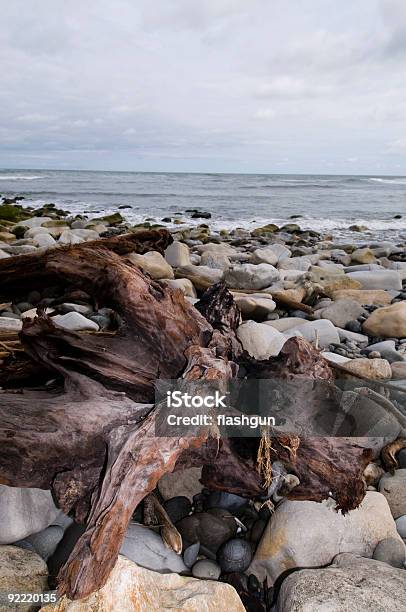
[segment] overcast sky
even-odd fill
[[[0,167],[237,172],[290,172],[406,174],[406,0],[0,0]]]

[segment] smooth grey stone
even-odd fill
[[[120,552],[122,554],[142,567],[161,573],[175,572],[180,573],[188,569],[180,556],[175,553],[172,549],[167,548],[159,535],[155,532],[141,524],[131,522],[128,526]]]
[[[221,573],[221,569],[219,565],[215,562],[211,560],[206,560],[202,559],[195,563],[192,569],[192,575],[197,578],[208,580],[218,580]]]
[[[39,556],[46,561],[53,555],[60,541],[62,540],[64,533],[63,529],[58,525],[51,525],[42,531],[27,537],[25,541],[30,543]]]
[[[221,491],[214,491],[206,498],[205,503],[205,509],[214,508],[221,508],[229,510],[231,512],[237,512],[244,506],[248,504],[248,500],[242,497],[235,494],[230,493]]]
[[[374,343],[365,348],[365,352],[368,353],[372,351],[376,351],[381,352],[387,350],[395,350],[395,341],[391,340],[385,340],[385,341]]]
[[[5,485],[0,485],[0,544],[8,544],[25,539],[30,535],[41,531],[53,523],[60,511],[55,505],[50,491],[33,488],[27,488],[9,487]]]
[[[400,536],[404,539],[406,539],[406,515],[402,515],[404,516],[401,516],[395,520],[397,530]]]
[[[250,544],[246,540],[235,538],[224,543],[220,548],[217,554],[217,558],[221,568],[225,573],[238,572],[244,572],[250,565],[252,557],[252,550]]]
[[[389,537],[379,542],[374,551],[373,555],[373,559],[387,563],[394,567],[403,568],[405,560],[405,545],[398,538]]]
[[[402,284],[400,275],[397,271],[391,270],[384,269],[380,270],[362,271],[349,272],[348,276],[357,280],[361,283],[363,289],[382,289],[398,291],[402,289]]]
[[[192,544],[186,548],[183,554],[183,558],[185,565],[189,568],[191,568],[195,563],[199,554],[200,546],[200,542],[195,542],[197,543]]]

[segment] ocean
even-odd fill
[[[334,233],[336,237],[355,239],[354,233],[347,230],[351,224],[365,225],[369,229],[363,236],[368,238],[406,240],[406,177],[372,176],[301,175],[163,173],[39,170],[0,170],[0,194],[4,196],[24,195],[26,204],[38,206],[44,203],[51,202],[72,212],[95,216],[116,211],[119,206],[129,206],[120,212],[131,222],[141,222],[147,217],[160,222],[163,217],[170,217],[194,208],[212,213],[210,224],[215,229],[242,227],[251,229],[269,222],[282,224],[290,220],[293,215],[302,215],[296,221],[302,228]],[[203,220],[190,220],[190,215],[184,214],[189,223],[198,224]],[[394,219],[395,215],[402,215],[402,219]]]

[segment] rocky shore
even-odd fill
[[[134,610],[235,610],[287,612],[406,609],[405,541],[406,537],[406,243],[363,241],[360,231],[354,244],[338,242],[331,236],[301,230],[296,221],[280,227],[271,224],[251,230],[212,231],[204,213],[192,209],[180,217],[162,220],[170,229],[169,245],[163,249],[118,253],[129,265],[140,270],[147,283],[156,281],[166,296],[178,296],[184,313],[206,318],[217,341],[215,358],[237,363],[241,379],[251,371],[282,368],[292,338],[300,339],[292,350],[309,351],[316,374],[323,369],[325,379],[352,380],[354,396],[367,387],[385,424],[385,436],[376,430],[370,406],[358,423],[358,438],[372,441],[358,444],[364,462],[359,480],[353,474],[346,484],[338,455],[328,459],[338,470],[329,482],[333,493],[314,493],[313,478],[323,479],[309,460],[302,468],[291,458],[269,454],[271,475],[264,495],[251,495],[234,482],[221,483],[200,464],[172,465],[131,514],[118,559],[101,589],[73,602],[65,596],[47,611]],[[91,219],[70,214],[50,204],[34,211],[18,200],[0,202],[0,277],[4,286],[0,308],[0,386],[0,407],[26,388],[57,389],[51,361],[64,355],[65,332],[76,334],[70,338],[110,338],[128,324],[128,305],[116,308],[113,300],[95,299],[93,290],[75,284],[72,271],[68,273],[69,283],[60,283],[52,268],[24,292],[24,270],[14,296],[5,285],[13,280],[1,271],[43,256],[87,244],[103,249],[103,240],[163,227],[159,220],[147,220],[139,227],[127,223],[120,212]],[[56,576],[90,523],[73,520],[43,487],[11,485],[8,455],[0,453],[0,553],[0,591],[40,591],[56,585]],[[107,372],[93,346],[74,370],[104,384]],[[229,323],[229,335],[216,323],[211,291],[226,296],[237,323]],[[353,490],[355,502],[348,512],[338,501],[339,488]],[[238,455],[247,480],[263,475],[256,465]],[[44,327],[33,345],[26,336],[37,318]],[[70,353],[60,368],[69,368],[82,348],[77,339],[76,353]],[[42,366],[48,357],[46,372],[27,365],[41,353]],[[165,326],[157,316],[152,324],[158,337]],[[43,349],[46,335],[52,333],[59,342]],[[293,377],[303,366],[289,361]],[[192,216],[203,221],[198,227],[187,225]],[[213,470],[223,470],[221,451]],[[190,373],[191,362],[174,371]],[[130,393],[120,387],[122,380],[107,388]],[[137,315],[147,317],[146,310],[145,304]]]

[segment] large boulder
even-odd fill
[[[54,503],[50,491],[40,489],[11,487],[0,485],[0,544],[10,544],[42,530],[52,524],[60,512]]]
[[[262,263],[257,265],[251,264],[235,264],[224,273],[224,281],[229,288],[247,290],[259,290],[267,287],[279,279],[279,271],[273,266],[266,263]]]
[[[293,573],[283,581],[278,599],[278,612],[351,612],[356,610],[360,612],[398,612],[406,608],[406,572],[376,560],[363,558],[350,553],[338,554],[331,567],[318,569],[305,569]]]
[[[48,590],[48,570],[46,564],[43,559],[33,551],[12,546],[0,546],[0,594],[12,593],[43,592]],[[8,605],[1,601],[0,604],[0,610],[5,611],[26,612],[30,612],[38,609],[38,606],[31,603]]]
[[[379,483],[379,491],[386,497],[393,516],[396,519],[403,515],[406,515],[406,469],[397,469],[393,474],[387,473],[383,475]]]
[[[335,502],[329,499],[320,503],[309,501],[293,501],[285,500],[277,507],[264,532],[249,570],[262,581],[267,577],[270,584],[274,583],[283,572],[292,568],[319,567],[331,563],[334,557],[341,552],[350,552],[368,557],[371,557],[378,542],[389,537],[400,539],[386,499],[380,492],[368,491],[361,505],[355,510],[350,511],[346,516],[335,510]]]
[[[363,331],[371,336],[380,337],[397,337],[401,338],[406,337],[406,302],[398,302],[388,306],[376,309],[363,324]]]
[[[278,355],[286,340],[285,336],[277,330],[263,323],[257,323],[253,321],[247,321],[238,327],[237,332],[237,336],[246,352],[252,357],[258,360],[265,360]]]
[[[160,612],[164,611],[199,612],[245,612],[244,607],[236,591],[232,586],[213,580],[200,580],[195,578],[180,576],[175,573],[163,575],[138,566],[120,555],[116,564],[103,588],[84,599],[75,601],[68,600],[65,596],[56,604],[42,608],[43,612],[87,612],[119,610],[123,612]]]
[[[128,259],[147,273],[154,279],[169,279],[174,278],[174,274],[172,268],[162,255],[156,251],[151,251],[142,255],[135,253],[128,254]]]

